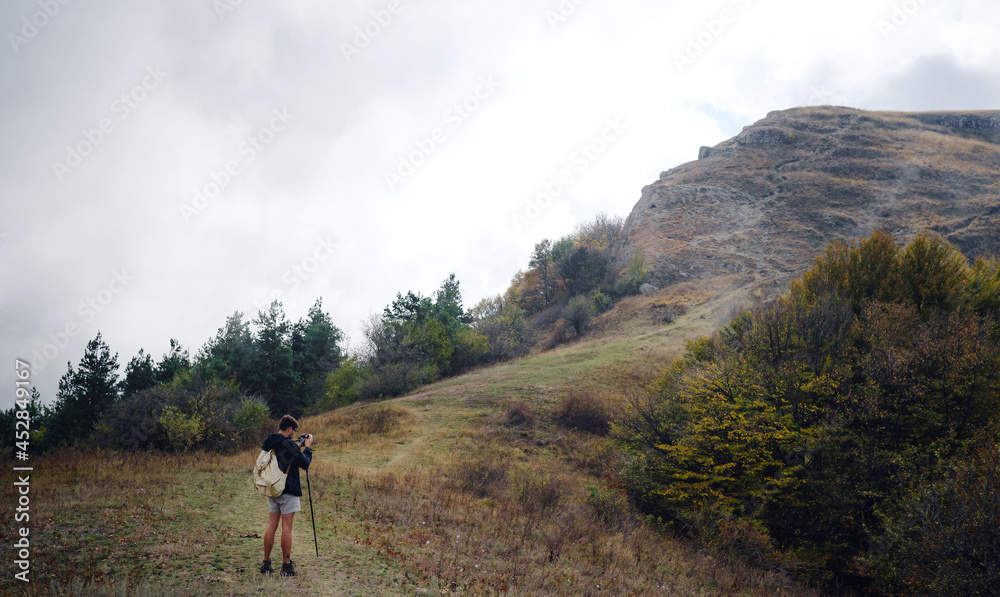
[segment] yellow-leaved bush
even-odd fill
[[[647,394],[633,398],[615,425],[615,435],[627,454],[622,482],[639,508],[713,544],[728,541],[736,554],[771,552],[751,563],[807,570],[813,581],[883,587],[869,548],[897,518],[913,489],[927,483],[927,476],[951,466],[968,447],[986,441],[980,433],[996,421],[1000,412],[1000,304],[997,260],[980,260],[972,267],[957,249],[939,237],[923,234],[901,248],[888,233],[878,232],[858,242],[831,244],[786,295],[741,313],[715,335],[690,343],[687,352]]]

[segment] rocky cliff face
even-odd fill
[[[926,113],[869,112],[845,108],[817,107],[774,112],[726,142],[699,150],[699,159],[661,173],[660,180],[644,188],[624,227],[627,244],[643,249],[653,269],[653,283],[662,286],[689,279],[738,274],[777,293],[806,268],[829,241],[866,236],[876,229],[886,229],[903,242],[924,230],[940,233],[971,257],[1000,252],[1000,112]]]

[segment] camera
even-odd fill
[[[303,444],[308,437],[308,434],[302,434],[300,437],[293,441],[297,442],[295,443]]]

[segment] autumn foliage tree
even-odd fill
[[[938,237],[924,234],[900,249],[889,234],[878,232],[856,243],[833,243],[782,298],[738,315],[715,336],[690,343],[687,355],[660,379],[655,392],[634,399],[617,425],[617,436],[630,455],[630,467],[622,478],[637,504],[649,512],[675,522],[710,541],[738,521],[749,535],[759,531],[771,547],[810,565],[817,579],[870,583],[875,575],[865,563],[865,549],[880,535],[927,472],[949,467],[1000,414],[1000,344],[997,332],[997,260],[970,265],[956,249]]]
[[[876,538],[866,563],[872,566],[880,587],[885,593],[895,595],[991,595],[1000,587],[1000,542],[997,538],[1000,520],[1000,446],[988,436],[978,445],[950,463],[931,472],[904,497],[900,506],[885,516],[885,532]]]
[[[617,297],[634,294],[649,272],[641,252],[624,254],[623,236],[624,224],[622,218],[600,213],[591,221],[580,225],[574,233],[555,241],[545,239],[536,244],[529,260],[529,268],[515,275],[506,294],[507,298],[515,302],[530,316],[551,307],[561,309],[573,296],[589,296],[591,292],[598,291]]]

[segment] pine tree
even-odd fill
[[[141,347],[138,354],[132,358],[125,368],[125,376],[121,386],[121,397],[126,398],[144,389],[152,388],[157,384],[154,364],[151,356],[145,352]]]
[[[272,414],[279,415],[287,413],[300,416],[308,400],[295,392],[300,380],[294,366],[294,357],[291,345],[291,325],[284,312],[281,302],[273,301],[266,311],[260,311],[253,322],[257,328],[253,341],[255,368],[244,377],[248,382],[246,388],[250,392],[263,394],[269,401],[272,407]]]
[[[188,350],[183,348],[179,341],[170,338],[170,350],[165,354],[157,365],[154,373],[154,377],[157,384],[164,384],[172,382],[176,376],[184,373],[191,369],[191,364]]]
[[[113,356],[99,331],[94,340],[88,342],[84,355],[75,371],[71,363],[67,363],[68,370],[59,381],[57,396],[51,419],[51,428],[48,435],[54,443],[62,444],[84,439],[90,434],[95,424],[119,398],[118,370],[117,352]]]
[[[224,326],[218,329],[215,337],[207,342],[199,351],[195,368],[198,376],[207,381],[213,380],[222,381],[232,380],[245,385],[256,374],[257,366],[256,353],[249,323],[244,320],[244,313],[237,311],[228,317]]]
[[[548,307],[554,298],[556,289],[555,280],[556,276],[554,264],[552,256],[552,242],[548,239],[544,239],[535,245],[529,264],[538,274],[539,282],[538,292],[542,296],[544,307]]]
[[[329,315],[322,311],[322,299],[317,299],[305,318],[300,319],[293,327],[291,333],[291,345],[295,370],[302,384],[301,390],[308,396],[311,402],[322,397],[324,390],[324,382],[328,374],[337,368],[343,356],[340,344],[343,339],[343,333],[333,323]]]

